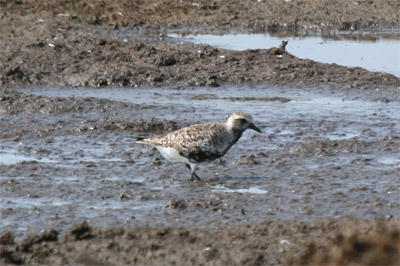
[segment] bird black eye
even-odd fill
[[[247,120],[242,118],[243,119],[238,119],[240,124],[244,124],[247,123]]]

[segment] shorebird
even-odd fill
[[[247,129],[252,129],[258,132],[262,132],[259,128],[254,125],[252,117],[248,113],[242,112],[236,112],[227,117],[226,122],[211,122],[200,124],[196,124],[177,130],[165,135],[156,136],[148,138],[138,138],[136,142],[153,146],[168,160],[180,162],[184,163],[191,170],[190,181],[202,180],[195,172],[198,163],[211,161],[221,157],[238,141],[242,134]]]

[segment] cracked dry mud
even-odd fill
[[[399,78],[389,74],[301,59],[290,54],[290,43],[282,57],[276,57],[277,48],[240,51],[225,50],[204,45],[178,42],[167,36],[169,32],[192,33],[267,32],[280,36],[337,33],[334,37],[359,38],[399,38],[386,29],[398,29],[400,14],[398,1],[278,1],[191,1],[0,1],[0,203],[0,264],[156,265],[177,264],[255,265],[296,264],[366,264],[399,265],[400,193],[398,183],[400,157],[400,103]],[[265,133],[257,135],[247,132],[225,157],[209,164],[200,165],[198,173],[205,181],[193,183],[187,181],[189,174],[184,166],[166,161],[156,151],[133,143],[137,137],[164,133],[190,124],[223,119],[228,114],[239,109],[249,111]]]

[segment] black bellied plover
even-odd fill
[[[246,129],[252,129],[258,132],[262,132],[259,128],[254,125],[252,117],[248,113],[242,112],[236,112],[229,116],[225,122],[210,122],[201,124],[197,124],[180,129],[165,135],[151,137],[149,138],[141,138],[136,141],[139,143],[146,144],[156,147],[165,159],[184,163],[191,171],[190,181],[194,181],[194,178],[201,180],[195,172],[197,164],[203,162],[212,161],[225,155],[232,145],[236,143]]]

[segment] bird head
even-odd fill
[[[258,127],[254,125],[253,120],[251,115],[245,112],[235,112],[229,116],[226,123],[228,128],[229,129],[238,131],[242,132],[246,130],[247,129],[252,129],[260,133],[262,133],[262,132]]]

